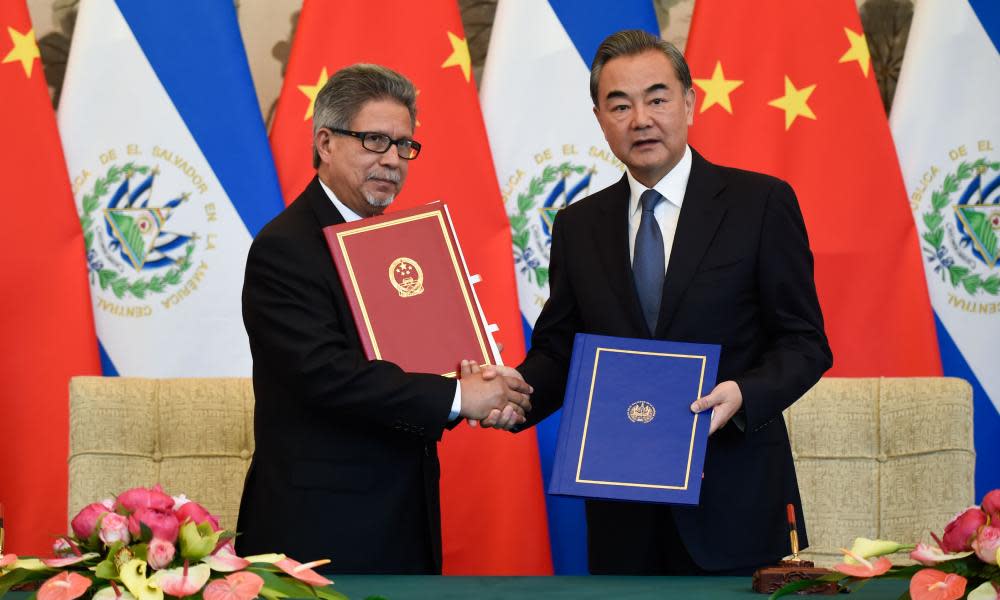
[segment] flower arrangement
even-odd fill
[[[312,570],[330,561],[324,560],[303,564],[281,554],[238,557],[232,543],[235,533],[221,529],[217,518],[200,505],[182,496],[170,497],[158,485],[151,489],[135,488],[109,499],[86,506],[71,521],[72,535],[58,537],[53,544],[54,557],[42,559],[0,554],[0,598],[14,586],[39,584],[36,600],[74,600],[82,597],[97,600],[159,600],[190,597],[206,600],[248,600],[258,597],[274,600],[290,597],[309,597],[324,600],[346,600],[346,596],[327,588],[333,582]]]
[[[858,587],[873,578],[909,579],[909,590],[900,597],[915,600],[1000,600],[1000,488],[985,495],[980,506],[972,506],[956,516],[946,525],[940,538],[932,533],[936,546],[921,543],[909,546],[890,541],[857,538],[850,550],[842,549],[845,555],[844,561],[834,566],[835,572],[814,580],[795,581],[782,587],[770,597],[774,599],[814,586],[817,581],[836,582],[843,587]],[[894,566],[885,555],[910,550],[910,557],[919,564],[908,566]]]

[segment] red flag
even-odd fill
[[[829,376],[900,376],[941,375],[941,366],[918,242],[888,124],[879,96],[859,15],[853,0],[813,2],[698,0],[686,51],[697,95],[690,143],[710,160],[727,165],[768,173],[787,180],[797,192],[815,256],[816,283],[835,360]]]
[[[472,77],[468,47],[455,0],[426,2],[306,1],[303,6],[271,134],[272,147],[285,200],[291,202],[311,179],[312,102],[328,76],[342,67],[361,62],[382,64],[407,76],[417,88],[418,122],[414,137],[423,144],[422,152],[411,168],[401,196],[392,208],[406,208],[440,199],[448,205],[471,272],[483,276],[476,289],[487,317],[501,326],[496,339],[505,345],[504,361],[515,365],[525,354],[513,270],[510,235]],[[442,524],[445,574],[552,574],[536,437],[531,433],[514,436],[503,432],[472,430],[463,424],[446,434],[441,449]]]
[[[0,179],[3,183],[7,226],[0,237],[0,264],[5,290],[0,296],[0,335],[4,341],[0,361],[0,442],[5,450],[0,465],[0,501],[5,507],[6,544],[4,552],[50,556],[53,537],[67,531],[68,382],[70,376],[100,373],[89,291],[86,278],[83,240],[32,25],[24,1],[0,1],[0,131],[4,132],[0,152]]]

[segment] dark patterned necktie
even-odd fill
[[[663,287],[665,272],[664,246],[662,233],[653,213],[654,209],[664,197],[656,191],[651,189],[642,193],[640,200],[642,207],[642,214],[635,241],[633,265],[633,274],[636,289],[650,333],[655,334]]]

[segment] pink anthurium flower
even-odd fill
[[[198,592],[204,587],[210,576],[211,570],[208,565],[202,565],[190,566],[186,562],[183,567],[158,571],[150,578],[151,582],[162,590],[167,595],[178,597],[184,597],[192,595]]]
[[[0,569],[3,569],[17,562],[18,558],[16,554],[7,554],[5,555],[0,555]]]
[[[912,600],[957,600],[964,595],[967,580],[963,577],[952,573],[947,573],[934,569],[924,569],[914,574],[910,581],[909,592]]]
[[[251,564],[249,560],[239,557],[231,552],[228,545],[221,548],[213,554],[206,557],[201,560],[214,571],[228,573],[242,570]]]
[[[889,570],[892,565],[890,559],[881,556],[877,560],[871,561],[860,555],[846,549],[841,549],[845,554],[845,558],[850,557],[855,562],[849,563],[846,562],[835,565],[833,568],[837,571],[853,577],[866,578],[875,577],[883,574]]]
[[[91,584],[91,580],[77,573],[69,571],[65,571],[57,574],[46,581],[42,584],[37,593],[38,600],[74,600],[84,594]]]
[[[130,513],[134,512],[141,509],[152,509],[165,511],[173,509],[174,504],[174,500],[171,496],[164,494],[158,484],[152,488],[133,488],[124,492],[117,497],[115,508],[123,508]]]
[[[284,558],[273,563],[286,573],[299,580],[314,586],[325,586],[330,585],[334,582],[313,571],[314,567],[320,566],[330,563],[329,559],[318,560],[303,564],[290,558]]]
[[[259,575],[248,572],[238,572],[229,575],[224,579],[213,580],[205,588],[202,595],[205,600],[252,600],[257,597],[265,582]]]
[[[61,568],[79,563],[88,560],[99,557],[99,553],[94,552],[90,553],[84,554],[78,556],[76,555],[65,557],[42,559],[42,563],[46,566],[52,568]]]
[[[933,566],[939,563],[955,559],[963,558],[972,554],[971,551],[955,553],[946,553],[938,547],[922,543],[919,543],[916,547],[910,554],[910,558],[926,566]]]

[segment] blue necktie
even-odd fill
[[[650,333],[655,334],[665,274],[664,244],[661,231],[653,213],[655,207],[664,197],[656,191],[651,189],[642,193],[640,200],[642,207],[642,214],[635,241],[633,264],[633,273],[636,289]]]

